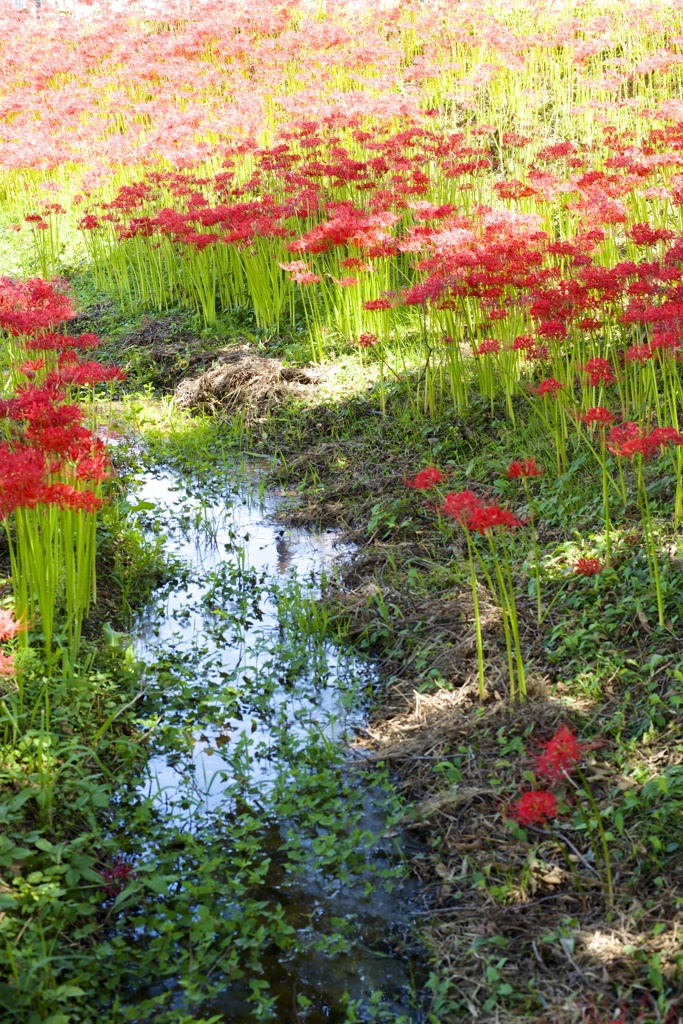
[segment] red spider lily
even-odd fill
[[[33,508],[42,501],[45,491],[46,461],[44,453],[33,448],[23,447],[12,449],[6,444],[0,447],[0,517],[5,519],[17,508]]]
[[[552,792],[540,790],[524,793],[516,803],[510,807],[509,813],[521,826],[528,826],[546,823],[556,817],[558,812],[556,797]]]
[[[14,282],[7,278],[0,278],[0,327],[17,336],[45,329],[74,316],[71,301],[67,295],[58,289],[64,285],[60,282],[49,283],[39,278],[35,278],[22,282]]]
[[[554,378],[549,378],[539,383],[538,387],[531,386],[530,384],[529,389],[532,393],[542,396],[550,395],[555,396],[563,389],[564,385]]]
[[[558,780],[570,771],[579,761],[582,751],[575,734],[566,726],[561,726],[547,744],[543,753],[537,760],[537,771],[551,781]]]
[[[63,509],[69,509],[73,511],[97,512],[104,502],[90,490],[79,490],[64,483],[57,483],[51,485],[44,490],[42,497],[43,503],[54,504]]]
[[[534,348],[535,342],[532,335],[520,335],[515,338],[510,348],[515,351],[528,351]]]
[[[364,348],[370,348],[376,345],[379,340],[377,336],[371,333],[364,333],[359,336],[358,341],[359,347]]]
[[[89,481],[96,484],[107,480],[111,478],[111,472],[109,466],[109,461],[106,453],[80,458],[77,463],[75,476],[77,480]]]
[[[588,375],[591,385],[596,386],[600,384],[607,385],[614,383],[616,379],[612,371],[609,360],[597,357],[588,360],[581,370]]]
[[[461,492],[452,492],[446,496],[442,510],[446,514],[456,519],[467,529],[476,531],[483,535],[488,531],[497,527],[512,529],[523,524],[512,513],[498,505],[485,506],[469,489]]]
[[[423,470],[419,471],[412,480],[403,478],[407,487],[419,490],[430,490],[436,485],[440,483],[444,480],[444,476],[438,468],[434,467],[428,467]]]
[[[641,431],[637,424],[631,421],[625,421],[611,428],[608,437],[608,447],[612,452],[616,454],[619,447],[623,446],[627,442],[641,437]]]
[[[58,456],[76,458],[76,454],[82,447],[86,446],[92,435],[90,431],[76,423],[72,423],[65,426],[44,427],[39,424],[30,423],[25,433],[27,441],[44,451]]]
[[[16,669],[13,655],[7,655],[1,652],[0,653],[0,675],[10,676],[15,674]]]
[[[41,357],[34,360],[25,360],[19,367],[19,371],[31,379],[39,372],[45,368],[45,362]]]
[[[681,347],[681,339],[674,333],[662,331],[653,335],[650,346],[653,351],[660,350],[669,351]]]
[[[662,447],[671,444],[678,446],[683,446],[683,436],[674,427],[658,427],[653,429],[649,435],[648,440],[652,447]]]
[[[652,229],[648,223],[635,223],[625,233],[638,245],[652,245],[659,241],[666,240],[671,240],[676,237],[674,232],[667,229]]]
[[[38,387],[30,386],[19,389],[14,398],[0,405],[0,415],[16,420],[26,420],[38,426],[64,426],[72,422],[80,422],[84,416],[82,410],[76,405],[59,404],[65,395],[53,382]]]
[[[54,333],[45,333],[24,340],[24,345],[27,350],[47,351],[86,350],[101,346],[101,340],[95,333],[86,333],[76,336]]]
[[[477,355],[497,354],[500,350],[499,342],[495,339],[486,339],[478,346]]]
[[[580,416],[581,420],[590,426],[596,426],[605,427],[609,425],[613,422],[614,418],[613,414],[604,407],[598,406],[589,409],[586,413]]]
[[[0,642],[4,642],[16,636],[19,632],[23,632],[28,628],[25,622],[15,620],[14,616],[6,609],[0,609]]]
[[[442,511],[457,520],[465,532],[469,556],[477,647],[480,698],[485,695],[483,644],[475,564],[475,549],[470,530],[486,536],[495,565],[495,575],[498,585],[497,599],[503,613],[503,621],[507,651],[511,698],[515,696],[515,661],[520,697],[526,696],[525,672],[519,641],[519,633],[512,584],[506,558],[501,562],[493,530],[498,526],[508,530],[521,524],[510,512],[496,505],[486,506],[469,490],[452,492],[446,496]],[[487,574],[488,583],[495,589],[495,585]]]
[[[103,889],[107,898],[112,898],[118,895],[123,889],[126,882],[130,879],[135,878],[135,866],[134,862],[127,862],[124,858],[119,856],[114,859],[109,867],[102,870],[101,874],[104,881]]]
[[[61,363],[59,369],[48,375],[46,379],[46,383],[55,385],[72,384],[80,386],[93,386],[99,383],[109,382],[125,379],[125,372],[119,366],[106,366],[98,362],[89,362],[66,364]]]
[[[625,357],[628,361],[643,363],[649,360],[653,357],[653,351],[649,344],[640,345],[634,344],[629,347],[625,353]]]
[[[442,510],[443,513],[459,521],[462,525],[466,526],[468,517],[473,510],[481,507],[481,503],[474,493],[469,490],[464,490],[460,492],[452,492],[446,495]]]
[[[655,428],[648,434],[642,431],[634,423],[621,424],[624,429],[622,433],[619,428],[614,428],[610,433],[608,446],[612,452],[620,457],[624,457],[630,460],[636,455],[641,455],[647,460],[660,449],[669,445],[683,446],[683,436],[672,427],[661,427]]]
[[[567,329],[564,323],[560,320],[552,320],[550,321],[542,321],[538,328],[538,333],[543,337],[559,340],[563,339],[567,337]]]
[[[512,479],[517,478],[529,478],[541,475],[541,471],[537,465],[535,457],[531,457],[525,460],[514,460],[510,465],[507,471],[507,477]]]
[[[573,572],[585,576],[592,576],[600,574],[604,568],[605,563],[594,557],[580,557],[574,565]]]
[[[483,535],[488,531],[497,527],[505,529],[513,529],[523,524],[512,513],[497,505],[479,506],[471,509],[468,514],[466,524],[468,528],[476,531]]]
[[[631,460],[634,456],[639,455],[643,456],[647,461],[655,449],[651,444],[648,436],[644,435],[643,436],[630,439],[619,446],[615,445],[610,446],[610,450],[615,454],[621,457]]]

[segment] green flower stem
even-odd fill
[[[581,769],[577,767],[576,771],[595,815],[601,843],[606,886],[605,891],[606,900],[608,907],[612,908],[614,900],[614,893],[609,848],[599,808],[591,789]]]
[[[469,559],[470,563],[471,581],[475,624],[477,647],[478,673],[479,693],[480,699],[483,700],[485,696],[485,684],[483,650],[483,642],[478,597],[478,590],[477,579],[474,564],[474,558],[473,547],[469,529],[464,526],[464,531],[467,539]]]

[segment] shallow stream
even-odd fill
[[[156,873],[201,894],[187,900],[198,960],[217,942],[225,943],[207,997],[197,1000],[197,988],[168,976],[136,993],[140,1006],[161,994],[188,1018],[242,1024],[263,1019],[280,1022],[421,1021],[412,993],[420,984],[418,960],[408,938],[414,895],[404,867],[409,842],[396,826],[404,810],[382,769],[368,769],[347,742],[363,722],[375,679],[371,666],[330,638],[330,625],[315,598],[344,550],[335,534],[286,529],[274,519],[282,497],[264,492],[255,473],[214,485],[209,492],[169,471],[142,476],[129,501],[147,532],[163,536],[165,551],[178,561],[176,579],[158,590],[134,624],[139,657],[148,665],[144,720],[152,744],[147,776],[137,787],[137,795],[155,822],[155,835],[167,835],[167,850],[151,851]],[[146,929],[157,937],[179,912],[171,900],[166,910],[135,930],[136,943]],[[190,842],[206,851],[208,868],[182,852],[171,865],[169,851]],[[162,903],[174,887],[157,883]]]

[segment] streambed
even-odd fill
[[[346,743],[364,719],[375,678],[371,666],[332,639],[317,599],[322,582],[344,550],[336,534],[284,529],[274,518],[282,498],[264,492],[253,472],[213,484],[210,492],[172,472],[155,470],[139,479],[130,500],[146,531],[163,535],[165,550],[179,562],[176,578],[155,593],[134,624],[139,656],[147,665],[144,719],[151,745],[147,773],[131,795],[153,826],[144,845],[128,834],[126,850],[136,865],[136,885],[159,890],[154,913],[132,924],[129,942],[163,949],[158,936],[177,919],[179,886],[188,890],[180,904],[195,940],[193,978],[166,968],[158,980],[137,989],[132,1001],[144,1008],[160,998],[186,1020],[307,1022],[416,1021],[424,1019],[413,994],[422,977],[419,953],[410,946],[409,929],[415,893],[402,863],[414,851],[397,825],[403,811],[389,780],[377,769],[367,770]]]

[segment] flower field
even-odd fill
[[[293,499],[281,513],[288,525],[333,527],[355,546],[320,592],[320,609],[297,619],[301,635],[322,633],[369,659],[379,674],[369,723],[354,739],[369,763],[384,766],[404,806],[400,827],[422,844],[403,859],[421,887],[409,934],[421,950],[410,1010],[378,998],[319,1003],[305,985],[291,1003],[254,982],[242,1020],[444,1022],[469,1019],[542,1024],[673,1024],[682,1019],[683,599],[683,9],[677,0],[544,3],[533,0],[201,0],[3,3],[0,9],[0,423],[0,507],[6,540],[0,551],[0,695],[0,811],[13,829],[0,851],[0,1000],[10,1022],[62,1024],[99,1020],[224,1021],[231,1015],[202,1002],[222,978],[258,977],[264,949],[296,946],[274,923],[226,939],[214,958],[190,897],[168,946],[137,947],[146,926],[125,923],[142,853],[115,852],[121,777],[137,778],[158,707],[142,700],[144,672],[117,627],[166,571],[133,519],[124,481],[140,452],[187,475],[219,460],[267,459],[266,484]],[[240,345],[280,380],[305,370],[312,395],[248,405],[248,383],[230,406],[224,393],[191,416],[168,397],[178,381],[219,364]],[[83,749],[97,799],[76,811],[74,766]],[[56,895],[60,845],[85,859]],[[176,968],[171,962],[188,935],[206,947]],[[162,991],[130,996],[156,962]],[[57,698],[63,709],[68,751],[53,737]],[[89,1011],[112,948],[116,969]],[[264,878],[255,869],[245,889],[256,898]],[[68,814],[55,817],[61,785]]]

